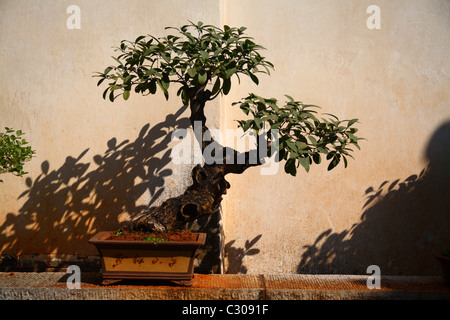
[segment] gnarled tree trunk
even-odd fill
[[[230,173],[243,173],[248,167],[261,164],[258,159],[257,164],[250,164],[250,152],[245,152],[245,162],[242,164],[226,163],[224,154],[222,163],[218,164],[206,164],[202,166],[198,164],[192,169],[192,185],[187,188],[184,194],[164,201],[159,207],[152,208],[149,212],[136,217],[132,222],[132,228],[138,230],[167,232],[176,229],[182,228],[186,223],[211,214],[216,211],[222,201],[222,197],[230,186],[224,177]],[[191,113],[190,117],[191,125],[194,126],[194,122],[200,121],[202,126],[202,133],[195,137],[201,147],[202,153],[208,145],[215,142],[211,139],[204,141],[203,136],[208,129],[206,125],[206,118],[204,114],[204,109],[206,102],[211,98],[211,92],[203,87],[195,87],[189,89],[190,109]],[[238,152],[234,150],[234,157],[236,158]]]

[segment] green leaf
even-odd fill
[[[107,78],[102,78],[97,82],[97,86],[98,86]]]
[[[285,141],[286,145],[290,148],[289,149],[296,152],[298,150],[296,144],[289,140],[287,140]]]
[[[207,74],[205,70],[201,70],[198,76],[199,85],[200,84],[204,84],[207,80]]]
[[[107,67],[104,71],[104,75],[106,76],[113,68],[111,67]]]
[[[329,165],[327,169],[329,171],[336,167],[340,161],[340,157],[337,155],[335,155]]]
[[[135,43],[136,43],[145,38],[145,36],[140,36],[136,38]]]
[[[314,153],[312,156],[314,163],[319,164],[321,163],[321,157],[319,153]]]
[[[358,119],[353,119],[349,121],[347,125],[347,129],[349,127],[358,121]]]
[[[213,87],[211,95],[213,96],[214,95],[220,90],[220,84],[221,86],[220,79],[218,76]]]
[[[200,52],[200,56],[204,59],[206,60],[209,59],[209,54],[205,51],[201,50]]]
[[[240,108],[247,116],[249,113],[249,109],[250,111],[248,104],[249,103],[243,103],[244,104],[241,104]]]
[[[249,72],[248,73],[251,79],[255,84],[259,85],[259,80],[253,73]]]
[[[229,78],[227,79],[231,78],[231,77],[237,70],[236,68],[232,68],[226,71],[226,78]]]
[[[114,84],[110,86],[111,91],[113,91],[121,88],[121,86],[119,85]]]
[[[171,62],[171,58],[170,53],[163,52],[162,54],[161,52],[161,55],[166,62],[169,63]]]
[[[181,94],[182,100],[184,106],[188,106],[189,104],[189,98],[185,90],[183,90]]]
[[[244,125],[243,128],[244,132],[246,132],[251,126],[252,128],[252,126],[254,122],[254,120],[250,119],[251,120],[247,120]]]
[[[294,99],[290,96],[286,94],[284,95],[291,101],[289,102],[294,102]]]
[[[349,132],[346,133],[352,142],[357,142],[358,139],[352,134]]]
[[[109,89],[109,87],[107,87],[104,91],[102,96],[104,100],[105,98],[106,100],[106,96]]]
[[[262,122],[261,118],[255,118],[254,121],[258,129],[261,129],[262,127]]]
[[[291,158],[287,160],[284,167],[286,173],[288,173],[292,175],[292,176],[296,176],[297,171],[295,163],[295,159]]]
[[[195,69],[191,68],[187,70],[187,74],[188,73],[190,77],[194,78],[197,73],[197,71]]]
[[[296,143],[295,143],[298,151],[299,150],[304,150],[308,148],[308,145],[305,143],[300,141],[296,141]]]
[[[298,159],[299,163],[303,166],[307,173],[308,171],[309,173],[310,166],[310,162],[309,157],[305,157],[307,158],[300,158]]]
[[[164,73],[161,80],[161,84],[164,90],[167,90],[169,88],[170,84],[170,80],[168,75],[166,74],[168,73]]]
[[[148,88],[151,94],[155,94],[157,89],[156,84],[156,80],[154,79],[148,83]]]
[[[311,142],[314,146],[317,145],[317,140],[312,136],[310,136],[308,137]]]
[[[334,118],[338,121],[339,121],[339,118],[336,116],[332,114],[328,113],[323,113],[330,116]]]
[[[224,95],[226,95],[230,92],[231,86],[231,80],[229,78],[225,78],[224,80],[223,78],[223,84],[222,91]]]

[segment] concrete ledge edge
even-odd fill
[[[70,275],[63,272],[26,272],[16,273],[0,272],[0,300],[370,300],[374,299],[403,300],[450,300],[450,285],[446,284],[441,277],[418,277],[386,276],[381,278],[381,289],[368,289],[367,284],[368,276],[362,275],[230,275],[211,275],[195,274],[192,287],[187,287],[166,281],[136,280],[120,281],[111,285],[101,285],[102,278],[100,273],[82,273],[80,289],[68,289],[67,284]]]

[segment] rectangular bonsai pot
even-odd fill
[[[204,245],[206,238],[206,233],[196,233],[197,239],[191,242],[181,241],[156,242],[146,241],[105,240],[113,233],[109,231],[100,232],[90,239],[89,243],[95,245],[100,255],[102,266],[102,275],[104,279],[156,279],[179,280],[191,280],[193,277],[193,272],[195,253],[198,247]]]

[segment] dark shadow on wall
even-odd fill
[[[297,269],[297,273],[350,274],[366,274],[368,265],[379,265],[382,275],[440,275],[440,267],[432,254],[446,247],[450,247],[450,122],[447,122],[436,131],[429,142],[426,152],[426,157],[429,161],[428,166],[419,173],[410,176],[404,180],[384,181],[378,188],[370,187],[365,192],[366,200],[360,222],[339,233],[328,230],[319,235],[312,245],[307,246]]]
[[[167,116],[164,121],[153,126],[145,125],[135,140],[118,142],[114,137],[107,142],[107,148],[103,155],[95,155],[92,162],[86,157],[89,147],[76,157],[68,156],[61,167],[53,169],[48,161],[42,162],[41,167],[42,172],[34,181],[30,178],[25,179],[28,189],[20,195],[25,201],[18,213],[8,213],[5,222],[0,227],[0,245],[3,254],[13,255],[46,254],[50,253],[65,254],[97,254],[95,248],[87,242],[97,231],[113,230],[117,228],[122,214],[127,213],[133,215],[145,210],[159,198],[165,189],[165,178],[170,176],[173,172],[166,167],[171,162],[169,144],[173,130],[180,128],[187,128],[190,124],[189,119],[181,116],[186,108],[182,107],[177,113]],[[151,202],[145,205],[137,205],[136,200],[146,192],[150,192]]]
[[[251,256],[260,253],[260,249],[253,248],[262,236],[262,233],[250,241],[246,240],[244,248],[240,247],[235,247],[233,246],[236,240],[229,241],[225,246],[224,250],[225,252],[225,258],[227,262],[227,268],[225,273],[230,274],[245,274],[249,271],[245,264],[244,260],[247,256]]]
[[[210,215],[200,218],[192,223],[190,230],[194,232],[203,232],[207,233],[205,245],[196,250],[196,259],[194,263],[194,272],[202,274],[219,274],[222,272],[221,259],[221,240],[222,236],[221,221],[221,212],[220,209],[214,212]]]

